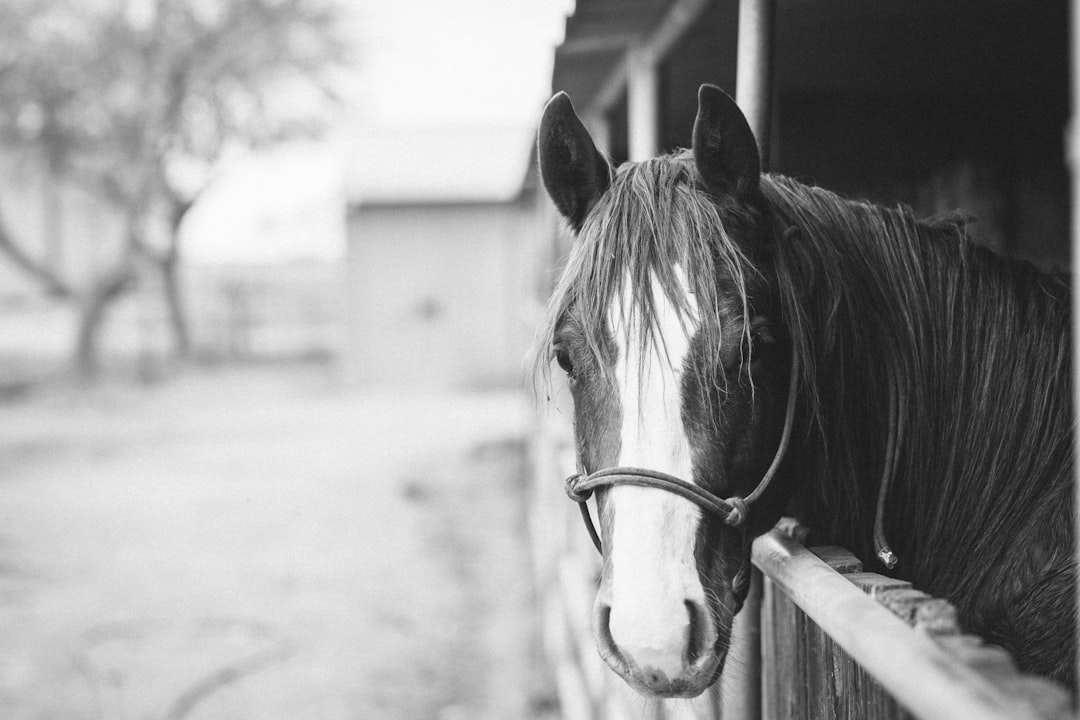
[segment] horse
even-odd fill
[[[735,101],[714,85],[700,87],[690,149],[614,168],[592,140],[565,93],[556,94],[545,107],[537,136],[541,182],[574,237],[571,252],[548,304],[532,356],[536,383],[550,382],[555,363],[566,376],[572,401],[578,472],[566,489],[580,503],[595,495],[602,563],[593,616],[599,654],[632,688],[653,697],[694,697],[718,679],[724,665],[734,617],[747,597],[751,541],[789,514],[812,529],[816,540],[849,548],[865,560],[879,556],[883,570],[955,605],[962,627],[1006,648],[1024,672],[1042,674],[1075,689],[1075,578],[1069,284],[1063,277],[973,243],[971,218],[956,213],[919,220],[910,208],[850,199],[778,174],[763,173],[755,137]]]

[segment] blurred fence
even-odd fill
[[[274,265],[201,267],[189,269],[185,278],[194,347],[199,354],[213,358],[270,359],[329,358],[340,352],[344,332],[341,305],[342,269],[337,263],[311,261]]]
[[[921,718],[1059,720],[1075,717],[1067,691],[1044,679],[1020,674],[1006,652],[958,629],[954,607],[914,589],[909,583],[862,571],[861,563],[848,551],[834,546],[808,549],[777,529],[755,541],[752,558],[756,569],[750,596],[737,620],[723,678],[697,700],[646,701],[627,687],[600,659],[594,645],[590,611],[599,581],[600,559],[581,525],[577,507],[565,497],[560,479],[574,472],[574,451],[567,423],[550,415],[539,420],[532,446],[533,474],[529,497],[533,562],[542,616],[543,647],[565,720],[773,720]]]
[[[343,344],[344,326],[341,297],[342,272],[339,264],[324,262],[300,262],[282,265],[195,267],[184,269],[182,298],[193,354],[203,360],[329,360],[339,355]],[[0,297],[0,400],[9,391],[60,373],[69,368],[79,325],[79,307],[74,303],[46,296],[36,290]],[[100,339],[101,355],[108,364],[121,368],[136,367],[140,373],[154,374],[174,358],[176,342],[159,278],[149,274],[108,309]]]

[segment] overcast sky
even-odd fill
[[[393,2],[369,1],[356,4],[360,68],[357,79],[356,103],[357,119],[363,123],[436,125],[457,124],[532,124],[549,91],[554,46],[561,40],[565,17],[572,7],[572,0],[401,0]]]
[[[351,84],[348,113],[340,133],[326,143],[297,143],[237,163],[196,206],[185,229],[184,252],[189,262],[278,262],[303,257],[335,259],[344,251],[344,196],[362,184],[405,196],[425,193],[440,182],[436,173],[458,172],[453,168],[417,167],[416,151],[435,161],[432,138],[446,137],[443,147],[475,142],[491,127],[488,142],[477,147],[489,154],[504,153],[507,157],[481,157],[464,146],[451,148],[447,162],[461,163],[461,156],[486,163],[472,168],[492,186],[473,189],[485,194],[522,180],[529,139],[549,92],[555,46],[561,41],[566,15],[572,11],[574,0],[365,0],[348,4],[355,13],[358,68]],[[356,149],[363,144],[369,151],[363,158]],[[381,156],[370,151],[382,147]]]

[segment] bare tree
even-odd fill
[[[160,272],[176,353],[186,356],[191,344],[178,278],[180,226],[222,160],[229,152],[321,132],[332,119],[337,105],[335,82],[350,61],[342,11],[332,0],[6,0],[0,7],[0,143],[33,148],[42,158],[54,191],[62,179],[90,190],[124,219],[124,238],[109,240],[122,248],[114,265],[80,288],[47,261],[48,252],[36,256],[0,222],[0,251],[58,296],[77,302],[81,311],[75,363],[84,375],[97,370],[97,339],[106,310],[143,272]],[[46,223],[46,248],[59,247],[58,229]],[[59,193],[43,202],[47,218],[59,213]],[[75,238],[79,242],[103,242],[102,237]]]

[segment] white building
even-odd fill
[[[444,130],[405,129],[368,132],[360,139],[350,175],[346,283],[347,338],[342,368],[350,381],[369,388],[455,388],[518,384],[536,313],[534,256],[539,246],[535,184],[528,169],[532,146],[532,128],[473,128]]]

